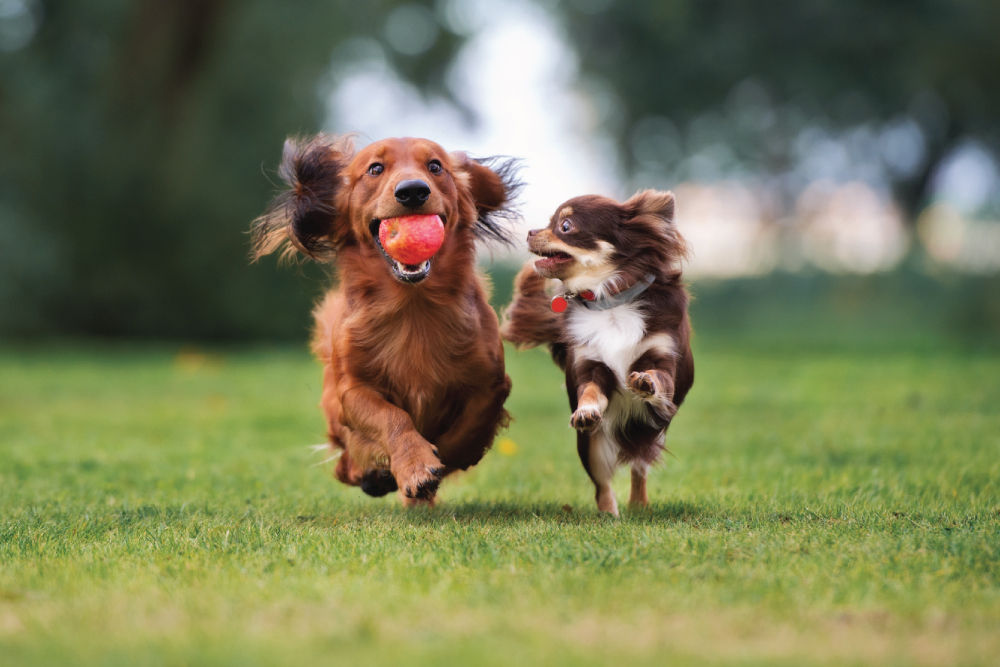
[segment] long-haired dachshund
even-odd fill
[[[327,419],[330,447],[342,451],[334,472],[338,479],[376,497],[398,489],[404,504],[433,503],[440,480],[453,471],[465,469],[479,462],[508,418],[503,406],[510,390],[496,315],[487,302],[487,286],[474,268],[476,238],[508,241],[510,206],[517,187],[514,160],[474,160],[461,153],[449,153],[431,140],[408,138],[384,139],[355,152],[351,138],[320,135],[306,141],[287,140],[279,172],[288,187],[254,223],[254,259],[278,250],[322,260],[337,259],[340,283],[316,306],[312,350],[323,365],[322,408]],[[430,259],[409,265],[392,258],[378,237],[381,221],[415,215],[437,215],[444,228],[443,244]]]
[[[541,258],[526,264],[516,279],[515,298],[508,310],[503,337],[522,346],[548,345],[556,363],[564,370],[580,459],[595,486],[598,509],[618,515],[617,503],[610,484],[618,464],[629,463],[632,471],[631,505],[647,505],[646,472],[663,450],[666,431],[694,381],[694,364],[689,342],[688,294],[681,280],[680,263],[687,249],[673,221],[674,199],[672,193],[646,190],[621,203],[599,196],[576,197],[559,206],[548,227],[528,232],[528,248]]]

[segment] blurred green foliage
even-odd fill
[[[363,3],[308,1],[291,6],[257,0],[226,2],[219,0],[57,2],[53,0],[5,0],[0,7],[0,337],[88,335],[215,339],[302,338],[309,325],[309,305],[330,279],[325,268],[310,263],[294,270],[275,270],[272,260],[249,266],[246,230],[278,186],[274,170],[285,135],[318,131],[328,119],[325,98],[335,85],[343,57],[376,40],[394,70],[428,94],[462,97],[446,83],[449,67],[466,37],[446,18],[457,2],[378,0]],[[580,53],[583,81],[601,79],[611,101],[605,126],[616,138],[633,173],[649,168],[649,150],[657,150],[653,167],[672,174],[670,160],[701,151],[700,136],[723,142],[745,168],[776,174],[788,169],[797,134],[810,123],[844,127],[870,121],[917,123],[926,146],[921,164],[895,175],[902,201],[918,201],[935,167],[961,137],[973,137],[994,148],[999,140],[993,114],[999,88],[988,81],[1000,56],[997,4],[986,1],[895,3],[888,0],[804,3],[781,0],[766,7],[686,0],[626,3],[580,1],[542,2],[567,28],[568,41]],[[431,24],[427,49],[405,49],[391,37],[407,34],[418,15]],[[497,304],[508,301],[511,270],[496,270]],[[667,141],[671,126],[682,133],[680,143]],[[708,312],[713,301],[706,292],[698,306]],[[797,290],[795,278],[784,277],[780,283]]]
[[[386,0],[361,3],[314,0],[291,5],[255,0],[225,3],[220,0],[143,1],[97,0],[85,3],[29,2],[37,21],[37,32],[25,47],[0,57],[0,335],[32,335],[44,333],[216,338],[302,336],[312,299],[325,279],[318,267],[276,272],[271,265],[248,266],[248,227],[270,198],[282,142],[288,134],[317,132],[326,113],[323,96],[331,86],[335,49],[350,39],[380,35],[385,15],[402,2]],[[407,58],[405,70],[426,89],[438,88],[459,39],[442,28],[432,49]]]
[[[977,141],[995,153],[1000,149],[1000,130],[995,111],[1000,105],[1000,86],[996,86],[996,64],[1000,62],[1000,4],[992,0],[810,0],[777,0],[763,4],[696,0],[664,0],[653,2],[607,2],[599,0],[569,0],[554,6],[595,92],[605,100],[602,127],[612,133],[628,167],[680,178],[699,177],[679,162],[703,150],[721,175],[778,177],[793,190],[803,184],[792,171],[811,154],[822,161],[819,146],[825,137],[843,145],[853,142],[850,167],[867,178],[884,179],[912,221],[926,201],[936,169],[962,142]],[[859,130],[852,138],[835,134],[845,130]]]

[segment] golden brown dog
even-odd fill
[[[481,459],[508,418],[503,406],[510,390],[496,316],[487,303],[487,288],[474,267],[476,238],[508,241],[504,218],[511,216],[510,203],[519,184],[514,179],[515,161],[469,159],[464,153],[450,153],[428,139],[383,139],[355,152],[350,139],[320,135],[307,141],[286,141],[280,173],[289,187],[254,224],[254,258],[282,249],[322,260],[337,259],[340,285],[328,293],[315,310],[314,352],[323,364],[322,408],[326,416],[330,446],[343,452],[334,471],[338,479],[377,497],[397,489],[406,504],[433,503],[439,482],[448,473],[474,465]],[[414,266],[391,259],[378,240],[381,220],[416,214],[437,214],[446,229],[443,245],[430,260]]]

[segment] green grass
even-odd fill
[[[778,350],[717,336],[697,341],[698,380],[670,433],[671,455],[650,475],[651,508],[612,519],[596,514],[590,484],[577,459],[560,377],[543,354],[509,352],[511,443],[496,447],[474,471],[445,481],[435,510],[403,511],[394,496],[375,500],[335,482],[306,446],[322,440],[318,369],[300,349],[187,350],[109,345],[0,348],[0,664],[309,664],[602,664],[995,664],[1000,637],[1000,353],[952,346],[849,348],[796,346]],[[616,487],[621,501],[628,495],[624,470]]]

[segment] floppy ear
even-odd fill
[[[352,138],[320,134],[308,140],[290,138],[285,141],[281,163],[278,172],[288,189],[275,197],[266,212],[253,222],[252,261],[280,249],[283,259],[298,251],[316,260],[328,259],[343,242],[348,231],[346,227],[335,225],[337,214],[335,203],[342,176],[354,153]]]
[[[510,223],[518,214],[515,208],[517,194],[523,185],[516,176],[520,165],[517,159],[496,157],[480,158],[471,158],[463,152],[453,152],[451,156],[453,171],[460,187],[470,195],[474,203],[476,221],[474,227],[475,234],[483,239],[499,241],[506,244],[512,244],[512,233]]]
[[[685,240],[680,234],[674,221],[675,202],[673,192],[648,189],[638,192],[623,204],[628,216],[628,224],[647,226],[653,236],[661,238],[666,245],[663,249],[665,255],[672,261],[679,262],[687,257],[688,251]]]

